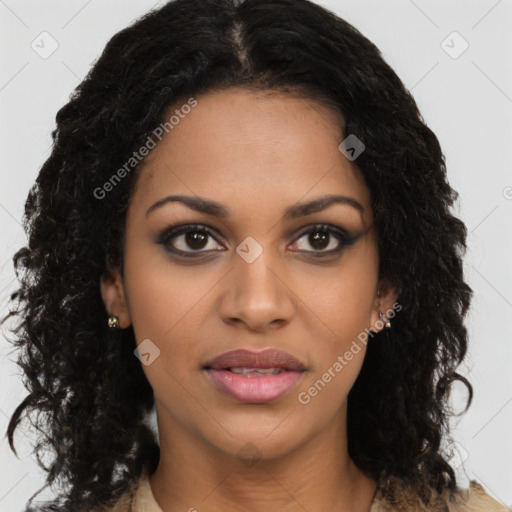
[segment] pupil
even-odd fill
[[[186,242],[191,248],[195,249],[199,249],[203,248],[206,244],[206,240],[207,236],[202,232],[186,232]]]
[[[317,249],[322,249],[328,246],[328,237],[329,237],[328,233],[320,231],[315,231],[317,232],[311,233],[309,238],[310,240],[311,246]]]

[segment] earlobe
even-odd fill
[[[401,308],[401,306],[396,302],[397,294],[395,288],[389,284],[386,280],[381,280],[378,287],[371,316],[371,325],[370,330],[376,333],[391,327],[392,323],[392,319]]]
[[[118,318],[118,328],[126,328],[130,326],[131,320],[127,303],[123,280],[119,272],[117,271],[110,271],[106,270],[102,275],[100,279],[100,290],[107,314],[110,316],[112,315]]]

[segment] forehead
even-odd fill
[[[369,203],[369,193],[360,170],[340,152],[339,146],[343,138],[341,117],[322,104],[312,100],[284,93],[255,92],[239,89],[228,89],[197,96],[194,108],[181,109],[179,104],[169,108],[165,115],[166,120],[174,116],[173,126],[141,164],[133,202],[157,201],[164,193],[185,193],[214,198],[228,203],[243,198],[249,200],[297,202],[304,197],[326,193],[349,193],[362,203]]]

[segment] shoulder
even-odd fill
[[[142,473],[134,485],[121,495],[114,505],[106,507],[95,508],[87,512],[163,512],[154,499],[149,481],[149,473],[145,467]],[[23,512],[70,512],[61,508],[44,507],[28,508]]]
[[[431,504],[427,507],[423,504],[417,494],[410,491],[397,480],[393,480],[383,485],[379,483],[373,504],[369,512],[485,512],[510,512],[510,509],[490,496],[478,482],[471,481],[468,489],[457,489],[453,494],[445,491],[441,494],[436,493],[432,496]]]
[[[101,506],[88,509],[87,512],[138,512],[142,509],[137,509],[133,508],[135,495],[138,494],[146,481],[146,475],[143,473],[140,478],[136,481],[135,485],[130,488],[119,497],[115,502],[115,504],[109,507],[105,506]],[[37,505],[31,505],[24,509],[23,512],[70,512],[70,508],[65,508],[61,506],[49,504],[39,504]]]

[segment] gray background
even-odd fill
[[[475,293],[474,303],[468,319],[471,341],[469,355],[462,369],[475,387],[474,404],[466,415],[454,422],[456,444],[446,448],[451,453],[463,486],[472,478],[481,482],[489,494],[506,504],[512,504],[512,443],[509,435],[512,422],[512,351],[508,323],[512,317],[512,231],[509,226],[512,215],[512,30],[512,0],[351,0],[319,1],[354,25],[380,48],[385,58],[413,93],[427,123],[439,138],[446,156],[451,183],[460,194],[458,212],[468,226],[469,249],[465,262],[467,278]],[[0,123],[1,171],[0,204],[0,305],[2,314],[7,313],[7,296],[16,288],[10,256],[25,240],[21,224],[24,201],[40,167],[49,154],[55,114],[84,76],[111,36],[151,8],[165,3],[146,0],[44,0],[0,0]],[[30,431],[25,427],[16,437],[20,460],[11,453],[4,437],[0,437],[0,512],[21,511],[28,497],[43,485],[43,475],[30,454]],[[4,433],[8,418],[25,394],[12,353],[2,334],[0,341],[0,428]],[[454,403],[459,406],[464,394],[456,390]],[[45,55],[57,44],[58,48],[50,55]],[[47,491],[37,497],[51,496]]]

